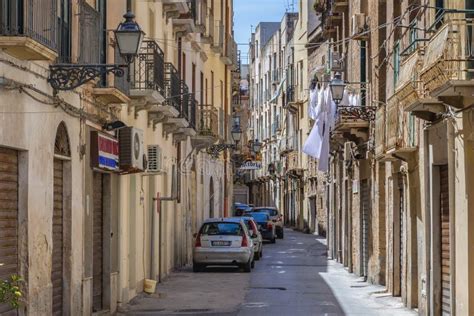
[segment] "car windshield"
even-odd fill
[[[204,224],[201,230],[201,234],[204,235],[230,235],[241,236],[243,235],[243,231],[242,227],[239,223],[219,222],[215,222],[213,223],[208,223]]]
[[[269,214],[271,216],[278,216],[278,211],[274,209],[257,209],[259,210],[254,210],[260,212],[265,212]]]
[[[251,209],[249,206],[243,205],[237,205],[239,206],[235,206],[234,212],[234,216],[242,216],[248,211]]]
[[[257,222],[261,222],[268,221],[268,214],[264,213],[252,213],[251,215]]]

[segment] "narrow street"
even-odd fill
[[[384,292],[384,287],[371,285],[349,273],[339,264],[327,259],[325,240],[316,236],[287,230],[285,240],[278,240],[276,244],[264,244],[264,258],[257,262],[253,273],[244,273],[235,268],[209,268],[203,273],[193,273],[189,267],[174,273],[162,283],[158,284],[156,293],[152,295],[141,294],[125,307],[120,309],[119,315],[299,315],[382,315],[417,315],[404,307],[400,300]]]

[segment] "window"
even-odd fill
[[[400,64],[400,43],[401,42],[397,41],[394,46],[393,53],[393,58],[394,78],[394,87],[395,87],[397,83],[399,78]]]
[[[361,41],[360,48],[360,81],[365,83],[367,80],[367,42],[365,41]],[[365,106],[366,104],[366,90],[362,88],[361,93],[361,105]]]
[[[214,107],[215,104],[214,103],[214,92],[215,88],[214,79],[214,73],[215,72],[211,71],[211,85],[210,89],[211,93],[211,103]]]
[[[72,30],[71,25],[71,7],[70,0],[61,0],[59,4],[58,17],[59,54],[61,60],[65,62],[71,62],[71,34]]]
[[[242,227],[241,224],[237,223],[223,222],[215,222],[213,223],[205,223],[202,227],[200,233],[203,235],[225,235],[238,236],[242,236],[244,232]]]
[[[184,53],[182,53],[182,79],[185,83],[186,81],[186,54]]]
[[[434,25],[435,29],[439,29],[442,25],[444,20],[444,16],[445,12],[444,7],[444,0],[436,0],[435,3],[435,8],[436,6],[435,13],[435,21]]]

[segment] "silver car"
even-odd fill
[[[195,242],[193,252],[193,271],[196,272],[202,271],[206,266],[213,265],[235,265],[243,268],[245,272],[250,272],[254,265],[254,248],[253,241],[247,228],[243,220],[230,220],[227,218],[218,218],[214,219],[209,219],[204,222],[195,238]]]
[[[243,220],[246,225],[254,244],[254,254],[255,260],[259,260],[263,255],[263,239],[262,235],[258,229],[258,225],[251,216],[243,216],[239,217],[229,218],[229,220],[233,220],[238,221]]]

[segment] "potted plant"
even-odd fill
[[[325,9],[324,0],[316,0],[313,6],[315,11],[318,13],[323,13]]]
[[[22,293],[20,289],[20,282],[22,281],[21,277],[16,275],[12,275],[9,280],[0,280],[0,303],[6,303],[10,304],[14,308],[18,308],[20,305],[20,301],[22,297]]]

